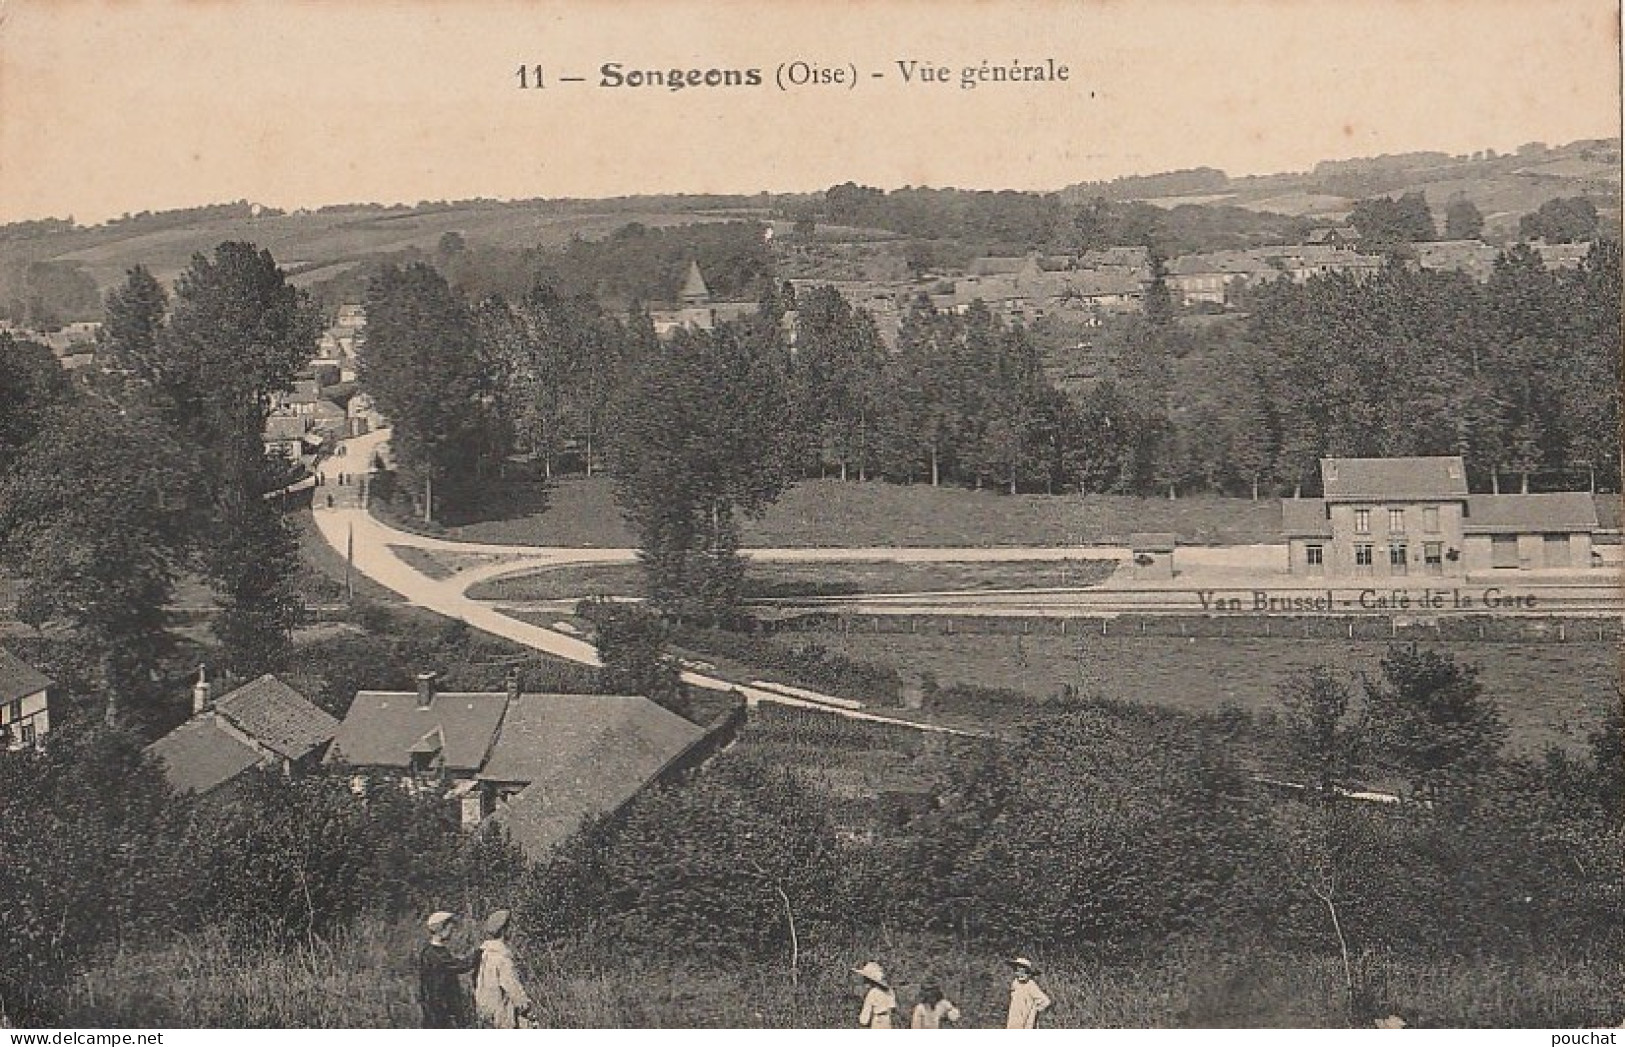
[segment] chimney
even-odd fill
[[[432,672],[421,672],[417,674],[417,707],[422,708],[429,708],[435,696],[437,677],[436,673]]]
[[[198,715],[208,710],[212,703],[212,686],[206,676],[206,665],[200,664],[198,668],[198,678],[192,688],[192,715]]]
[[[506,674],[505,681],[506,697],[510,702],[515,701],[519,698],[522,690],[521,683],[521,675],[519,670],[516,668],[511,670]]]

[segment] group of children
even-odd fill
[[[1006,1029],[1032,1029],[1037,1027],[1039,1015],[1050,1008],[1053,1002],[1035,980],[1040,972],[1032,960],[1019,956],[1008,961],[1013,971]],[[872,960],[853,970],[868,986],[858,1020],[859,1027],[874,1029],[894,1029],[898,1007],[897,995],[889,984],[883,966]],[[911,1014],[910,1029],[935,1029],[960,1020],[961,1014],[936,983],[928,981],[921,987],[919,1000]]]
[[[475,1024],[489,1028],[523,1028],[529,1025],[531,1001],[518,976],[514,960],[506,939],[511,920],[509,910],[496,910],[487,917],[482,926],[484,938],[477,949],[461,955],[452,951],[449,943],[458,917],[445,911],[434,912],[426,921],[429,938],[419,951],[419,997],[425,1028],[465,1028]],[[472,971],[474,975],[472,999],[461,978]]]

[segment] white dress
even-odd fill
[[[475,979],[474,1001],[476,1013],[481,1025],[492,1028],[511,1029],[519,1027],[519,1014],[530,1007],[531,1000],[518,978],[511,952],[505,940],[491,939],[483,942],[480,947],[481,956]]]

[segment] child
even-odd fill
[[[940,987],[933,982],[927,982],[921,989],[919,1001],[913,1011],[911,1025],[912,1029],[940,1029],[943,1021],[957,1023],[961,1017],[960,1012],[954,1004],[946,998]]]
[[[893,1029],[893,1016],[897,1006],[895,994],[887,983],[884,969],[876,961],[868,961],[861,967],[852,970],[869,984],[858,1021],[860,1027],[872,1029]]]
[[[1037,1027],[1038,1015],[1052,1006],[1052,1000],[1037,983],[1034,979],[1040,972],[1030,959],[1018,956],[1008,961],[1014,970],[1014,978],[1011,984],[1011,998],[1006,1028],[1012,1029],[1033,1029]]]

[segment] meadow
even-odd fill
[[[1041,560],[1003,563],[895,563],[874,561],[813,564],[781,563],[747,566],[744,591],[747,599],[778,599],[851,595],[1095,585],[1113,572],[1115,561]],[[641,568],[631,564],[563,567],[476,584],[468,593],[472,598],[513,602],[561,600],[592,596],[641,596],[645,592]]]
[[[1230,704],[1255,713],[1277,709],[1276,689],[1294,674],[1325,663],[1349,672],[1376,673],[1386,642],[1305,638],[1021,635],[882,634],[821,630],[796,634],[798,642],[814,642],[841,656],[894,668],[931,672],[939,681],[1018,690],[1037,698],[1050,697],[1069,685],[1086,694],[1207,714]],[[1485,692],[1496,699],[1510,728],[1509,749],[1533,755],[1555,744],[1570,750],[1584,745],[1588,733],[1599,726],[1607,709],[1618,704],[1619,649],[1611,643],[1424,643],[1479,668]]]
[[[1250,500],[1205,496],[1170,499],[1107,495],[1010,495],[952,487],[812,479],[795,484],[758,520],[741,521],[746,547],[851,547],[855,546],[966,547],[1115,543],[1138,531],[1173,532],[1186,544],[1246,544],[1280,541],[1280,505],[1277,499]],[[522,482],[513,481],[499,502],[506,507],[500,517],[448,525],[435,533],[468,541],[592,548],[636,546],[636,536],[626,527],[614,503],[612,482],[605,476],[571,476],[555,481],[544,498],[524,495]]]

